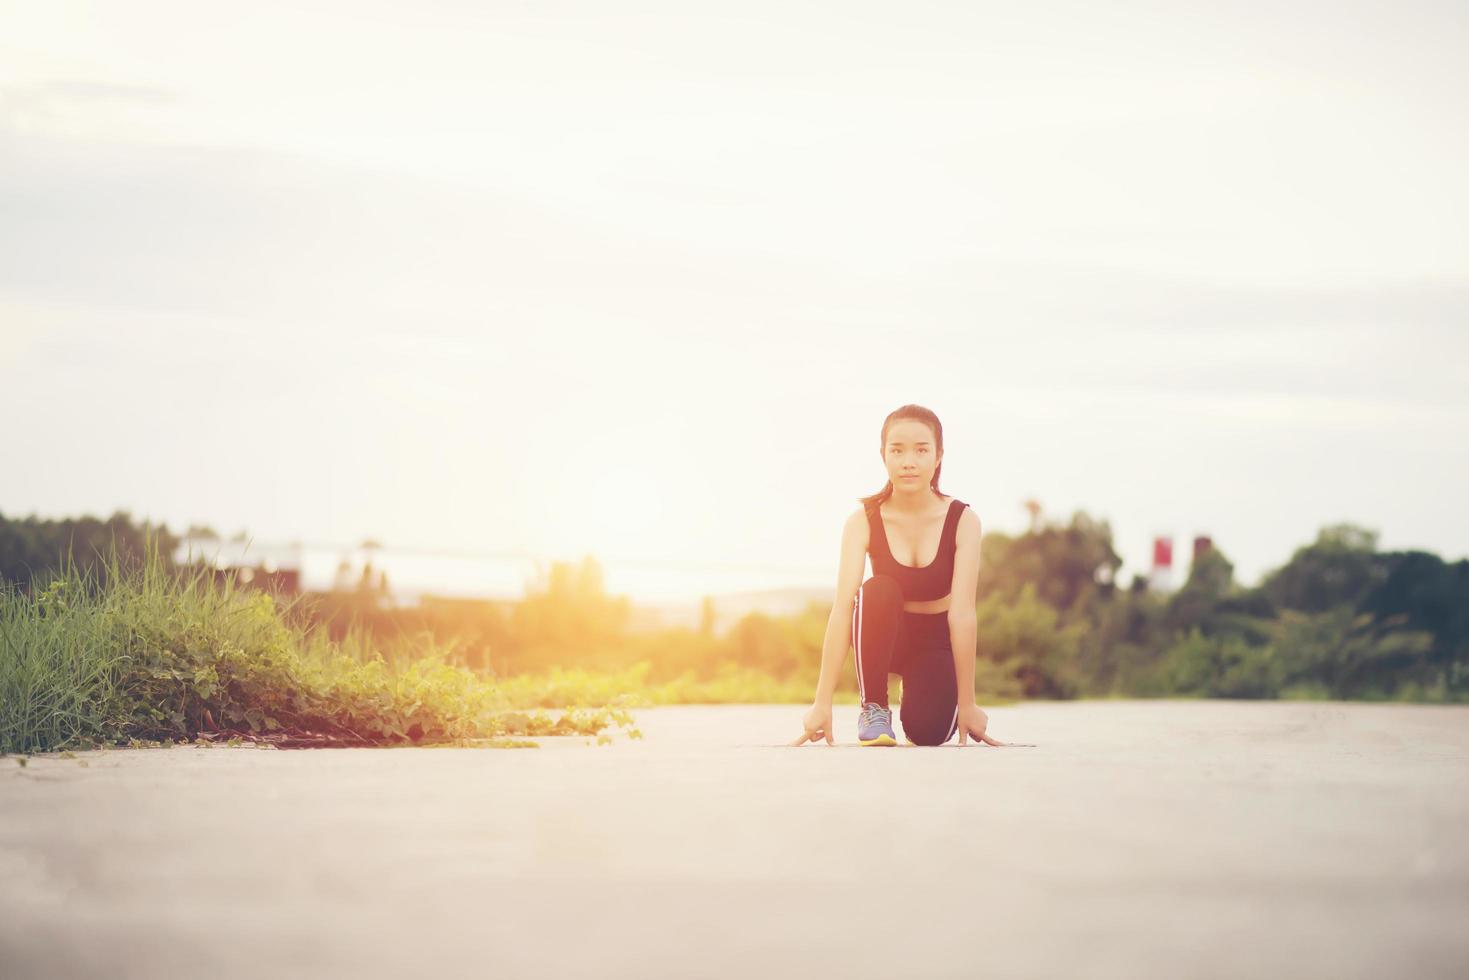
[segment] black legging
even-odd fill
[[[947,742],[957,731],[957,681],[946,612],[918,613],[904,610],[900,584],[890,576],[876,575],[863,582],[852,605],[852,631],[861,700],[888,707],[888,673],[899,673],[903,679],[900,721],[905,736],[917,745],[938,745]]]

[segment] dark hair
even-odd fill
[[[907,404],[893,411],[884,420],[881,432],[880,447],[885,454],[887,432],[895,421],[911,419],[928,425],[933,431],[936,443],[935,453],[940,456],[943,451],[943,432],[941,423],[935,414],[925,407],[914,404]],[[890,478],[883,489],[872,495],[858,498],[865,508],[871,510],[893,495],[894,488]],[[939,485],[942,464],[941,460],[935,468],[930,484],[931,489],[941,496]]]

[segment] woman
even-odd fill
[[[888,701],[888,672],[902,675],[901,726],[910,745],[940,745],[958,733],[960,746],[971,737],[993,746],[1007,745],[986,735],[988,715],[975,704],[976,594],[980,554],[981,522],[965,502],[941,494],[938,484],[943,452],[942,427],[934,413],[918,405],[904,405],[884,419],[880,452],[890,480],[881,492],[862,499],[863,507],[850,515],[844,527],[836,599],[825,634],[820,674],[814,703],[803,719],[804,733],[793,745],[824,739],[833,745],[832,699],[848,646],[854,646],[861,702],[857,740],[863,745],[896,745]],[[862,582],[866,555],[871,554],[874,575]]]

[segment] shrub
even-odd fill
[[[492,682],[444,661],[443,652],[432,647],[389,659],[360,633],[343,643],[288,625],[274,595],[236,587],[231,576],[218,588],[200,571],[178,574],[161,562],[155,546],[140,563],[109,555],[106,578],[81,572],[70,562],[30,596],[13,587],[0,588],[0,751],[29,751],[146,740],[179,740],[220,733],[280,740],[326,740],[336,744],[385,744],[497,737],[512,734],[596,734],[612,722],[628,725],[632,719],[616,705],[590,712],[570,710],[560,719],[514,711]]]

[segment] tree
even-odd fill
[[[1469,685],[1469,559],[1449,564],[1432,554],[1419,551],[1378,554],[1377,559],[1383,578],[1363,599],[1359,608],[1380,620],[1400,622],[1405,628],[1431,632],[1434,637],[1433,649],[1425,663],[1433,677],[1424,679],[1429,683],[1438,683],[1451,692]]]
[[[37,518],[9,519],[0,514],[0,579],[30,590],[33,581],[45,578],[68,562],[103,586],[107,581],[109,556],[115,554],[121,566],[138,565],[150,549],[156,550],[164,567],[173,568],[173,554],[181,539],[169,532],[166,525],[155,525],[148,521],[135,523],[127,510],[120,510],[104,521],[88,516],[55,520]]]
[[[1320,685],[1331,698],[1389,695],[1432,647],[1433,635],[1424,632],[1386,628],[1369,614],[1357,612],[1342,604],[1326,612],[1312,614],[1286,609],[1277,623],[1275,646],[1285,681]]]
[[[1081,690],[1078,656],[1079,644],[1086,627],[1081,623],[1060,626],[1058,610],[1038,599],[1034,583],[1026,583],[1013,601],[999,594],[992,594],[979,604],[977,612],[977,652],[981,660],[994,663],[1018,682],[1022,696],[1033,697],[1063,698],[1076,696]]]
[[[1172,693],[1189,694],[1211,697],[1266,698],[1275,696],[1280,687],[1280,668],[1269,645],[1254,645],[1242,637],[1233,635],[1209,636],[1194,627],[1167,651],[1163,666],[1168,687]]]
[[[1210,617],[1220,603],[1230,592],[1233,585],[1233,566],[1218,547],[1211,547],[1198,556],[1192,564],[1186,583],[1169,599],[1167,621],[1170,627],[1185,631],[1201,625]]]
[[[530,666],[564,665],[572,663],[595,664],[599,649],[621,643],[626,637],[632,613],[630,600],[624,596],[612,596],[605,593],[601,565],[590,555],[578,563],[553,561],[541,580],[528,585],[526,597],[511,611],[511,623],[517,646],[504,651],[497,668],[519,669]]]
[[[1315,543],[1297,550],[1286,565],[1267,576],[1263,588],[1276,607],[1306,612],[1322,612],[1341,605],[1355,607],[1364,596],[1382,581],[1385,571],[1375,559],[1377,532],[1349,524],[1338,524],[1321,528]]]
[[[1108,592],[1122,561],[1113,547],[1110,524],[1077,511],[1068,524],[1049,524],[1014,538],[994,531],[982,539],[979,596],[998,595],[1014,599],[1028,583],[1037,596],[1070,619],[1079,618],[1095,598]]]

